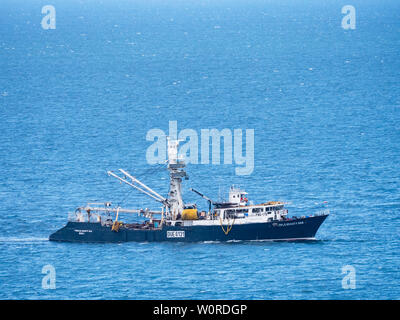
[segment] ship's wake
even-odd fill
[[[40,242],[49,241],[48,238],[30,237],[25,237],[27,238],[21,237],[0,237],[0,243],[11,243],[18,242],[16,243],[29,242]]]

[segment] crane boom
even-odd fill
[[[199,196],[213,204],[215,202],[200,192],[192,188],[190,188],[190,190],[199,195]]]
[[[215,202],[200,192],[192,188],[190,188],[190,190],[197,194],[204,199],[208,201],[209,205],[209,214],[211,211],[212,206],[214,203]]]
[[[141,192],[147,195],[153,199],[165,205],[168,205],[168,200],[160,196],[158,197],[155,195],[147,191],[146,191],[132,183],[123,178],[122,178],[119,176],[110,171],[107,172],[107,173],[117,179],[126,184],[127,184]]]
[[[120,169],[118,170],[124,174],[124,175],[128,177],[134,182],[135,182],[144,188],[158,198],[162,201],[166,201],[167,199],[163,197],[155,191],[149,187],[147,186],[136,178],[130,175],[129,173],[122,169]]]

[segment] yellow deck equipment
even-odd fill
[[[198,209],[184,209],[182,212],[182,220],[196,220],[198,219],[197,210]]]

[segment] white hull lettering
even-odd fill
[[[167,231],[167,238],[185,238],[185,231]]]

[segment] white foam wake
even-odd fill
[[[48,241],[48,238],[29,237],[25,238],[15,237],[0,237],[0,242],[37,242]]]

